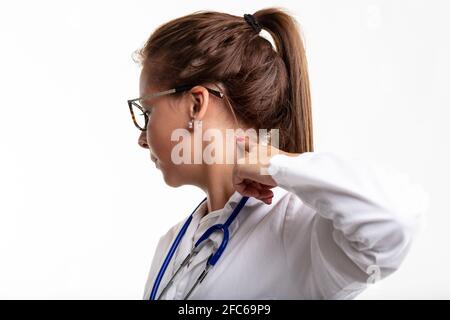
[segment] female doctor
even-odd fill
[[[150,156],[163,175],[166,184],[175,187],[188,184],[197,186],[205,192],[206,198],[199,204],[192,204],[191,214],[168,230],[160,239],[155,252],[145,288],[144,299],[350,299],[360,293],[367,285],[385,277],[397,270],[409,249],[418,227],[423,194],[401,175],[365,162],[329,152],[314,152],[309,81],[305,52],[296,20],[285,11],[277,8],[267,8],[252,15],[236,16],[224,13],[206,11],[198,12],[167,22],[154,31],[143,47],[137,53],[142,69],[140,79],[140,97],[128,102],[134,124],[142,131],[138,141],[140,146],[149,150]],[[261,138],[253,139],[246,135],[234,134],[232,143],[215,143],[215,154],[235,151],[241,161],[225,162],[180,162],[176,158],[179,141],[173,138],[179,129],[184,130],[183,138],[192,148],[183,150],[182,159],[203,157],[208,147],[204,137],[199,144],[195,138],[210,129],[216,131],[215,139],[227,136],[226,129],[278,130],[277,147]],[[274,45],[259,33],[264,29],[273,39]]]

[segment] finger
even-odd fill
[[[267,189],[271,189],[275,187],[276,186],[266,184],[260,183],[261,187]]]
[[[260,182],[256,182],[258,187],[258,188],[263,189],[270,189],[274,187],[266,184],[264,184]]]
[[[269,205],[272,204],[272,198],[270,198],[266,199],[260,200],[267,204]]]
[[[234,186],[237,192],[238,191],[241,195],[246,196],[254,196],[258,194],[255,192],[255,188],[252,185],[251,181],[247,179],[237,178],[234,181]]]
[[[259,194],[257,197],[259,199],[270,197],[274,196],[273,195],[273,191],[267,188],[263,188],[260,183],[253,181],[248,181],[248,185],[253,189],[257,190]]]
[[[262,198],[266,198],[273,197],[274,195],[272,191],[270,190],[265,189],[261,189],[260,191],[259,189],[260,197]]]
[[[242,195],[244,195],[244,193],[246,186],[242,184],[239,184],[235,185],[236,192],[237,191]]]
[[[262,200],[273,197],[273,195],[274,195],[272,190],[264,188],[261,188],[259,183],[252,182],[252,188],[254,188],[258,191],[259,195],[259,196],[256,197],[261,200]]]
[[[259,190],[261,191],[259,192],[264,192],[268,194],[273,194],[273,193],[270,189],[274,188],[273,187],[268,185],[262,184],[263,183],[253,181],[253,186]]]
[[[271,196],[267,197],[258,199],[267,204],[271,204],[272,202],[273,196]]]
[[[233,174],[233,181],[232,181],[235,188],[239,193],[243,194],[244,191],[248,183],[249,182],[245,179],[235,174]]]
[[[253,181],[245,180],[244,181],[244,182],[239,185],[236,186],[236,190],[241,194],[244,196],[253,197],[267,204],[271,204],[273,196],[274,196],[273,192],[270,190],[265,190],[259,189],[255,187],[255,183]]]
[[[259,193],[257,189],[250,187],[247,186],[244,190],[243,193],[244,196],[257,198],[258,200],[259,196]]]

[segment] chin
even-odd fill
[[[167,172],[160,170],[162,171],[164,180],[167,185],[171,187],[175,187],[175,188],[183,185],[183,183],[178,179],[177,179],[176,174],[173,173],[175,172]]]

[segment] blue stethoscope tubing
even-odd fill
[[[209,257],[207,264],[214,266],[217,262],[228,244],[229,236],[229,227],[243,207],[249,198],[244,196],[240,201],[224,224],[215,224],[205,231],[203,235],[199,238],[195,244],[195,248],[205,240],[208,239],[211,234],[216,231],[223,231],[223,238],[219,247],[215,253]],[[176,250],[193,218],[193,215],[196,211],[208,198],[204,198],[200,203],[193,211],[184,224],[175,239],[159,271],[154,283],[150,296],[150,300],[155,300],[157,292],[163,277]]]

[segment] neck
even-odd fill
[[[202,188],[207,195],[207,206],[208,210],[207,214],[213,211],[223,208],[235,191],[232,181],[232,166],[222,165],[217,165],[215,166],[208,166],[206,170],[205,176],[205,180],[203,184]]]

